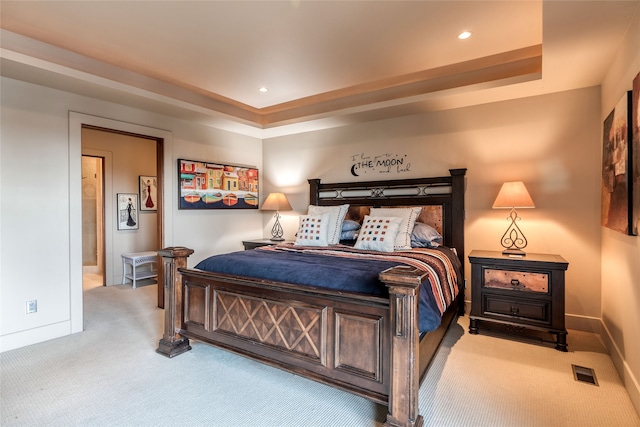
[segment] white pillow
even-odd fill
[[[300,217],[298,230],[296,237],[295,245],[302,246],[328,246],[328,242],[327,237],[330,226],[330,215],[328,212],[321,215],[305,215]]]
[[[343,222],[349,207],[349,203],[344,205],[334,206],[322,206],[310,205],[308,209],[308,215],[321,215],[325,213],[330,213],[330,223],[328,233],[328,244],[338,244],[340,240],[340,236]]]
[[[403,220],[395,240],[394,249],[396,250],[411,249],[411,234],[413,230],[415,222],[421,211],[422,207],[411,207],[407,208],[373,208],[369,211],[371,216],[392,217],[398,217]]]
[[[364,220],[354,247],[357,249],[372,250],[386,252],[394,252],[394,244],[401,224],[404,219],[397,217],[383,217],[379,216],[375,217],[366,214]]]

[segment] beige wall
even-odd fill
[[[602,313],[603,335],[617,369],[623,380],[636,409],[640,414],[640,236],[626,236],[618,232],[602,227]],[[632,88],[632,81],[640,71],[640,10],[639,10],[602,85],[602,106],[600,115],[601,123],[605,119],[625,93]]]
[[[242,249],[242,239],[262,237],[263,215],[260,211],[211,212],[177,211],[177,158],[189,158],[234,164],[256,165],[262,171],[262,144],[260,140],[111,103],[88,98],[2,77],[0,81],[1,104],[0,119],[0,192],[2,199],[0,216],[0,352],[82,331],[81,174],[81,123],[141,134],[167,138],[164,171],[166,179],[165,245],[181,244],[193,248],[197,251],[190,260],[190,266],[206,255]],[[38,300],[38,313],[26,315],[26,301]],[[127,179],[126,191],[137,192],[137,171],[134,181]],[[113,222],[104,224],[107,230],[115,229]],[[119,250],[112,249],[111,256],[119,257]],[[114,193],[122,190],[114,185]]]
[[[295,212],[283,214],[285,231],[291,239],[296,229],[296,214],[306,211],[308,200],[307,178],[322,178],[325,182],[353,180],[350,170],[353,156],[393,154],[406,157],[411,169],[400,173],[396,168],[388,173],[372,172],[356,179],[398,179],[448,174],[448,168],[468,167],[466,197],[466,249],[501,250],[500,238],[507,227],[507,211],[490,209],[503,181],[524,180],[536,205],[535,209],[521,210],[521,227],[529,239],[528,252],[558,253],[568,260],[566,303],[567,323],[570,328],[595,329],[600,315],[600,103],[598,87],[568,92],[356,125],[305,134],[269,139],[264,142],[265,187],[268,191],[278,188],[288,194]]]

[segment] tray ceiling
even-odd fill
[[[639,1],[241,1],[120,1],[1,1],[2,75],[264,137],[319,127],[482,103],[600,84]],[[457,36],[463,29],[473,33],[470,39],[460,41]],[[265,94],[257,90],[263,86],[269,89]]]

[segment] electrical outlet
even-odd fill
[[[31,301],[27,301],[26,304],[26,313],[29,314],[36,313],[37,311],[37,300],[33,300]]]

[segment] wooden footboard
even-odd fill
[[[429,348],[420,343],[418,327],[418,291],[427,274],[407,266],[394,267],[380,274],[380,278],[389,289],[389,298],[350,294],[273,282],[186,269],[186,261],[192,250],[180,246],[159,251],[164,260],[165,314],[165,330],[157,351],[170,358],[190,349],[189,338],[206,342],[320,382],[351,392],[387,406],[388,414],[385,426],[421,426],[423,421],[418,412],[418,395],[420,378],[436,350],[443,333],[437,334],[435,347],[426,354],[420,355],[420,348]]]

